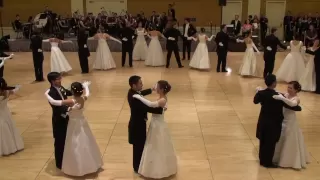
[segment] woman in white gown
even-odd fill
[[[103,30],[99,30],[100,32],[101,33],[97,33],[93,38],[96,39],[98,39],[98,46],[96,52],[96,58],[93,65],[93,69],[102,70],[106,70],[116,68],[116,65],[111,52],[108,45],[107,40],[108,39],[115,41],[121,44],[121,41],[105,33],[102,33]],[[88,38],[91,39],[93,39],[92,38]]]
[[[201,31],[197,38],[192,37],[187,38],[189,39],[191,38],[195,41],[198,41],[199,39],[199,42],[190,62],[189,65],[192,68],[203,70],[207,70],[211,68],[210,60],[208,51],[207,42],[207,41],[211,41],[213,37],[213,35],[209,38],[206,36],[204,28],[201,28]]]
[[[164,114],[159,115],[157,114],[152,114],[152,117],[149,128],[139,168],[138,173],[147,178],[160,179],[173,175],[177,173],[177,159],[171,138],[169,130],[166,123],[164,119]],[[155,102],[151,102],[148,100],[137,94],[132,96],[138,99],[145,104],[150,107],[160,107],[165,108],[167,103],[167,99],[166,95],[171,89],[171,87],[167,81],[160,80],[157,84],[156,90],[159,95],[159,99]]]
[[[43,40],[43,42],[50,42],[51,46],[51,72],[67,73],[68,72],[72,70],[72,69],[68,61],[59,47],[59,43],[72,43],[72,41],[64,41],[57,38],[51,38],[49,39]]]
[[[24,149],[24,144],[21,136],[18,130],[15,125],[15,123],[12,119],[11,113],[9,108],[8,107],[7,103],[8,103],[9,96],[13,94],[19,90],[20,86],[12,87],[8,87],[6,81],[2,78],[0,78],[0,157],[4,155],[9,155]]]
[[[146,60],[148,49],[147,43],[146,42],[145,37],[147,34],[145,30],[142,26],[142,24],[143,23],[139,22],[138,27],[135,32],[137,36],[136,42],[133,51],[133,60]]]
[[[162,48],[159,40],[159,36],[166,38],[158,31],[156,31],[154,27],[151,27],[150,31],[148,32],[148,36],[151,40],[149,44],[148,50],[147,57],[145,61],[145,65],[147,66],[151,66],[155,67],[159,66],[163,66],[165,65],[165,61]]]
[[[314,63],[314,56],[312,55],[306,54],[306,58],[308,62],[307,63],[304,73],[300,79],[299,82],[301,84],[301,88],[303,91],[307,91],[314,92],[316,89],[316,77]],[[319,40],[315,40],[313,47],[310,48],[311,51],[314,51],[318,49],[319,47]]]
[[[289,82],[294,81],[299,81],[299,80],[303,75],[305,70],[305,66],[304,59],[301,52],[301,48],[303,44],[301,41],[296,40],[292,40],[290,43],[290,47],[291,51],[286,57],[283,61],[281,65],[276,74],[278,80],[281,81]]]
[[[66,138],[62,166],[62,172],[68,175],[73,176],[82,176],[88,174],[97,172],[103,165],[100,151],[98,146],[87,121],[83,114],[85,101],[86,101],[89,95],[89,88],[90,82],[85,82],[82,84],[78,82],[71,83],[71,90],[74,96],[73,99],[65,100],[56,100],[52,99],[49,95],[49,90],[47,90],[45,94],[50,104],[57,106],[68,105],[72,108],[69,112],[69,120]],[[86,94],[82,96],[84,92]]]
[[[239,75],[242,76],[258,76],[257,69],[256,55],[255,55],[254,51],[255,49],[259,56],[260,53],[259,50],[258,50],[253,41],[251,37],[252,35],[251,31],[245,32],[246,36],[244,40],[241,40],[237,39],[237,42],[244,42],[246,45],[246,50],[242,60],[242,63],[239,69]]]
[[[299,127],[295,111],[290,110],[284,107],[283,111],[284,119],[282,125],[282,130],[280,139],[276,146],[275,152],[274,156],[273,161],[281,167],[298,169],[305,168],[307,163],[309,163],[309,159],[307,150],[304,142],[304,138],[300,128]],[[301,89],[300,84],[296,81],[289,82],[287,93],[283,96],[282,94],[273,96],[274,99],[281,100],[288,105],[292,107],[296,106],[300,104],[300,100],[297,94]]]

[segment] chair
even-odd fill
[[[17,29],[14,23],[15,22],[11,22],[12,27],[14,31],[16,34],[16,39],[22,38],[23,37],[18,35],[23,35],[23,31],[19,29]]]

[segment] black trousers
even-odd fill
[[[4,67],[3,65],[0,69],[0,78],[3,78],[4,71]]]
[[[36,81],[43,81],[43,61],[44,57],[42,52],[34,52],[33,55],[34,70],[35,74]]]
[[[129,57],[129,66],[132,67],[132,60],[133,62],[132,58],[132,54],[133,48],[129,48],[131,49],[123,49],[122,52],[122,66],[124,66],[126,62],[126,54],[128,51]]]
[[[184,60],[186,56],[185,55],[187,50],[188,60],[190,60],[191,48],[191,40],[187,40],[185,37],[183,40],[183,58]]]
[[[272,162],[275,150],[275,147],[277,142],[273,140],[269,140],[268,138],[260,138],[259,153],[260,164],[266,167],[272,166],[273,164],[273,162]]]
[[[54,145],[55,155],[56,168],[57,167],[59,169],[63,168],[62,167],[62,163],[64,150],[65,144],[66,134],[66,130],[65,132],[59,131],[60,132],[55,135]]]
[[[78,53],[80,64],[81,69],[82,73],[87,73],[89,72],[88,57],[87,55],[84,55],[79,52]]]
[[[142,155],[144,147],[144,143],[134,143],[133,146],[133,167],[135,172],[138,172],[140,164],[140,162]]]
[[[226,70],[226,65],[227,55],[227,51],[217,51],[218,59],[217,67],[216,70],[219,71],[221,70],[224,71]]]
[[[273,73],[275,60],[275,54],[270,54],[264,53],[264,59],[265,63],[264,72],[263,74],[264,78],[268,75]]]
[[[178,65],[179,67],[183,67],[182,66],[180,59],[179,51],[178,47],[174,47],[174,48],[167,49],[167,60],[166,67],[168,68],[170,65],[170,61],[172,54],[173,51]]]

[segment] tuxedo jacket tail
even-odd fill
[[[162,114],[163,112],[163,108],[153,108],[149,107],[141,102],[140,100],[133,98],[133,94],[137,94],[139,93],[135,91],[131,89],[130,89],[127,97],[130,108],[131,113],[128,130],[129,130],[129,143],[132,144],[144,144],[144,143],[146,139],[146,127],[147,113]],[[149,89],[141,91],[141,95],[147,95],[152,93],[152,89]]]
[[[277,51],[277,47],[279,46],[284,49],[287,49],[287,47],[281,43],[279,39],[273,34],[271,34],[267,36],[266,37],[264,41],[265,47],[271,47],[272,50],[270,51],[266,49],[268,48],[265,48],[264,53],[264,57],[267,58],[272,58],[269,60],[275,60],[274,58]]]

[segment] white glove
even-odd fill
[[[133,97],[134,98],[138,98],[142,96],[138,94],[134,94]]]
[[[175,38],[171,37],[169,37],[168,40],[175,41]]]
[[[86,81],[82,83],[82,86],[86,87],[90,87],[89,86],[91,83],[91,81]]]
[[[269,46],[268,45],[266,49],[269,51],[272,51],[272,48]]]
[[[152,89],[154,92],[157,88],[157,82],[152,88]]]
[[[279,95],[274,95],[273,98],[277,100],[282,100],[286,98],[281,94],[277,94]]]
[[[263,88],[259,86],[256,88],[256,92],[263,90]]]
[[[290,50],[292,48],[289,46],[287,46],[287,49]]]
[[[306,51],[307,47],[306,49],[306,46],[302,46],[302,50],[305,51]]]
[[[219,42],[219,46],[222,47],[224,46],[223,43]]]
[[[43,52],[42,49],[38,49],[38,52]]]
[[[187,37],[187,40],[192,40],[192,37]]]
[[[123,41],[128,41],[128,39],[126,38],[122,38]]]
[[[84,44],[84,48],[87,48],[87,46],[88,45]]]

